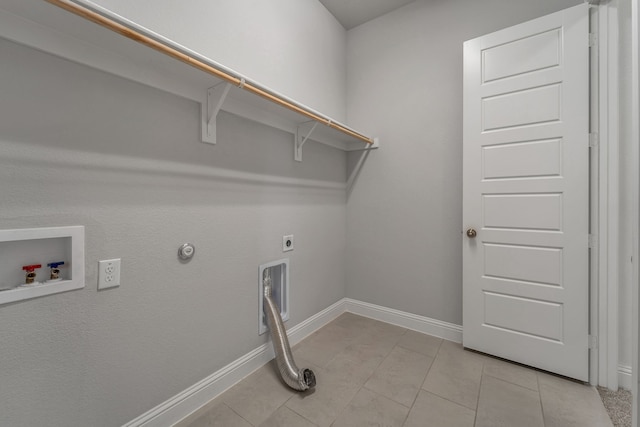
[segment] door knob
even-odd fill
[[[468,228],[470,229],[467,229],[466,234],[469,238],[475,238],[477,234],[476,230],[472,228]]]

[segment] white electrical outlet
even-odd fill
[[[120,273],[121,259],[113,259],[107,260],[99,261],[98,281],[98,290],[106,289],[114,287],[118,287],[120,284]]]
[[[292,251],[294,248],[294,236],[292,235],[286,235],[284,236],[283,237],[283,252]]]

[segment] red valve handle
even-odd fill
[[[42,267],[41,264],[33,264],[35,265],[31,265],[23,266],[22,269],[28,272],[32,272],[36,269],[40,269]]]

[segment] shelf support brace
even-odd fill
[[[206,100],[201,104],[202,116],[202,141],[206,143],[216,144],[217,124],[217,116],[227,96],[232,85],[230,83],[222,82],[208,89]]]
[[[296,130],[294,148],[294,159],[299,162],[302,162],[302,150],[303,146],[307,141],[319,123],[320,122],[314,121],[308,121],[310,122],[305,122],[297,126]],[[310,129],[306,134],[307,135],[302,136],[302,131],[301,126],[310,124],[308,123],[313,123]]]
[[[376,149],[380,147],[380,145],[379,138],[375,137],[374,139],[373,137],[373,143],[369,144],[364,144],[363,146],[355,148],[351,148],[344,150],[349,152],[354,151],[366,151]]]

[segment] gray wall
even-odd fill
[[[349,31],[347,36],[348,92],[347,118],[350,124],[380,137],[383,147],[366,158],[348,197],[347,292],[348,297],[456,324],[462,324],[462,253],[461,249],[462,211],[462,43],[466,40],[584,2],[580,0],[482,0],[427,0],[418,1]],[[355,166],[363,154],[352,152],[349,156],[350,174],[358,170]]]
[[[92,0],[100,5],[243,74],[247,77],[340,121],[344,121],[346,114],[346,31],[318,0],[279,0],[260,1],[252,0],[190,0],[186,2],[170,0]]]
[[[304,164],[292,161],[292,135],[221,112],[217,146],[200,143],[199,104],[8,42],[0,42],[0,224],[2,229],[83,224],[86,228],[86,287],[81,290],[0,306],[0,426],[116,426],[126,423],[267,341],[265,336],[258,336],[258,264],[285,257],[281,250],[282,235],[293,233],[297,248],[286,255],[291,259],[291,318],[286,325],[295,325],[345,296],[346,201],[345,182],[346,154],[319,144],[306,144]],[[122,257],[121,287],[97,293],[97,260]],[[176,258],[177,247],[188,240],[198,248],[193,262],[182,264]]]

